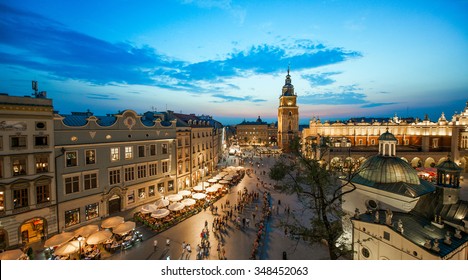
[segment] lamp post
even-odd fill
[[[81,259],[81,243],[84,239],[84,238],[80,236],[77,240],[79,241],[79,259]]]

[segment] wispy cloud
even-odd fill
[[[368,102],[364,99],[368,96],[362,93],[352,92],[348,92],[336,93],[328,92],[326,93],[321,93],[305,95],[298,98],[298,103],[305,104],[328,105],[340,105],[359,104],[363,104]]]
[[[245,96],[241,97],[229,95],[219,94],[214,94],[211,96],[220,99],[222,100],[220,100],[210,101],[213,103],[235,102],[250,102],[255,103],[266,102],[267,100],[255,98],[252,96]]]
[[[0,55],[0,64],[25,67],[49,73],[59,79],[75,79],[98,85],[109,84],[130,84],[147,85],[199,94],[211,94],[215,92],[224,92],[237,86],[230,84],[229,79],[261,74],[276,74],[290,63],[295,71],[307,70],[322,66],[339,63],[347,60],[362,57],[359,52],[346,50],[342,48],[330,47],[307,39],[294,41],[288,44],[286,39],[275,45],[256,45],[244,50],[236,50],[220,59],[203,61],[195,63],[180,60],[166,56],[150,46],[137,46],[128,42],[111,43],[70,29],[60,23],[37,14],[22,11],[0,4],[0,29],[2,33],[0,44],[7,47]],[[215,7],[229,5],[231,1],[198,1],[197,4]],[[332,73],[324,73],[322,83],[330,82]],[[247,100],[253,102],[254,98]]]
[[[370,108],[384,106],[389,105],[398,104],[398,102],[390,102],[386,103],[371,103],[365,104],[359,107],[364,108]]]
[[[111,94],[95,94],[91,93],[86,95],[86,97],[90,99],[103,100],[119,100],[119,98],[111,96]]]
[[[343,73],[341,72],[324,72],[326,73],[311,74],[307,74],[301,75],[301,77],[308,81],[312,87],[319,86],[323,86],[333,84],[336,80],[331,78],[331,76],[337,75]]]

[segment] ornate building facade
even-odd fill
[[[45,94],[36,94],[36,97],[19,97],[0,94],[0,250],[18,244],[27,244],[38,241],[57,231],[57,202],[55,176],[54,147],[54,129],[52,100],[45,98]]]
[[[285,84],[282,89],[282,93],[279,99],[278,118],[278,135],[277,140],[279,148],[285,151],[289,151],[289,144],[294,138],[299,136],[299,114],[298,107],[296,103],[297,96],[294,91],[294,87],[291,83],[291,78],[289,68],[285,80]]]
[[[276,145],[276,138],[278,132],[275,123],[269,124],[263,121],[258,115],[257,120],[253,122],[245,121],[245,120],[236,126],[236,128],[239,145],[259,145],[257,146]]]
[[[393,134],[397,140],[397,148],[400,156],[414,167],[434,167],[447,159],[447,154],[450,153],[453,160],[468,173],[468,103],[461,113],[453,115],[452,120],[447,120],[443,112],[437,121],[433,122],[427,116],[422,120],[409,120],[401,119],[396,116],[387,120],[349,120],[345,122],[338,121],[334,122],[327,121],[323,122],[317,118],[310,120],[309,127],[302,131],[302,138],[304,145],[317,141],[324,137],[330,137],[331,142],[329,163],[334,167],[345,165],[349,162],[361,161],[377,152],[378,137],[387,130]]]

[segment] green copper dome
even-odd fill
[[[380,141],[397,141],[396,137],[391,133],[387,130],[386,132],[381,135],[380,136],[378,139]]]
[[[355,177],[361,177],[366,180],[373,182],[382,184],[403,182],[404,183],[415,184],[420,185],[420,180],[417,174],[417,171],[411,167],[408,163],[401,159],[396,157],[389,157],[377,155],[366,160],[361,167],[361,172]]]

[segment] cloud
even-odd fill
[[[111,94],[96,94],[90,93],[92,94],[87,94],[87,96],[86,97],[90,99],[103,100],[119,100],[119,98],[113,97],[111,97]]]
[[[340,74],[343,72],[324,72],[326,73],[310,74],[301,75],[302,78],[308,81],[312,87],[319,86],[323,86],[333,84],[336,80],[329,78],[334,75]]]
[[[386,103],[371,103],[365,104],[359,107],[364,108],[370,108],[384,106],[389,105],[398,104],[398,102],[390,102]]]
[[[265,102],[268,100],[261,99],[257,99],[251,96],[247,96],[241,97],[228,95],[220,94],[213,94],[212,97],[213,97],[221,99],[221,100],[212,101],[212,103],[216,103],[235,102],[249,102],[256,103]]]
[[[304,104],[327,105],[349,105],[362,104],[367,103],[365,99],[367,97],[364,93],[350,92],[336,93],[328,92],[326,93],[321,93],[305,95],[305,96],[298,97],[298,103]]]
[[[128,84],[148,85],[173,90],[199,94],[210,94],[237,88],[228,81],[234,78],[244,78],[252,75],[275,74],[285,70],[289,63],[294,71],[307,70],[322,66],[334,64],[361,57],[359,52],[346,50],[342,48],[330,47],[306,39],[289,42],[282,40],[276,45],[267,44],[252,46],[244,50],[234,50],[220,59],[203,61],[194,63],[173,58],[159,52],[151,46],[136,46],[129,42],[112,43],[72,30],[60,23],[37,14],[26,12],[0,4],[0,29],[2,33],[0,44],[5,47],[0,55],[0,64],[15,66],[46,72],[60,80],[69,79],[84,81],[97,85],[124,85]],[[230,5],[230,1],[200,1],[208,7],[222,7]],[[330,72],[328,77],[334,74]],[[250,98],[250,102],[256,99]]]

